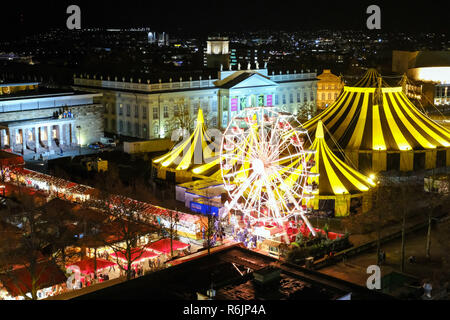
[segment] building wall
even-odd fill
[[[226,127],[228,121],[239,111],[232,113],[230,109],[231,99],[235,97],[246,99],[248,105],[258,105],[258,96],[264,95],[264,105],[268,105],[268,95],[272,100],[272,105],[281,107],[287,111],[296,114],[306,104],[316,106],[317,88],[315,74],[284,74],[268,76],[271,80],[277,82],[277,86],[269,87],[259,86],[242,89],[223,89],[214,85],[215,79],[149,84],[120,81],[106,81],[91,79],[75,78],[74,82],[75,86],[91,92],[102,93],[95,101],[105,106],[104,123],[105,132],[145,139],[163,138],[170,137],[170,132],[174,122],[174,114],[176,107],[185,106],[191,111],[191,119],[195,121],[198,108],[203,108],[206,123],[209,128]]]
[[[323,109],[332,104],[336,100],[344,85],[339,77],[330,72],[332,71],[325,69],[322,74],[317,77],[319,80],[317,84],[317,108]]]

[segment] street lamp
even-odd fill
[[[78,140],[79,148],[79,153],[81,156],[81,126],[80,127],[79,125],[75,127],[78,129],[79,138]]]

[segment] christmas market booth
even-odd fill
[[[28,268],[22,265],[16,266],[12,270],[0,275],[0,299],[9,300],[24,300],[26,296],[31,299],[32,283],[34,280],[35,284],[35,288],[37,288],[37,299],[43,299],[58,294],[65,289],[67,279],[64,273],[55,263],[47,261],[40,261],[35,268],[35,276],[32,280],[32,276]]]

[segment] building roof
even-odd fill
[[[217,248],[210,255],[205,254],[184,262],[173,266],[144,276],[75,298],[80,300],[143,299],[170,300],[177,299],[186,300],[197,299],[196,293],[205,294],[212,284],[217,293],[216,298],[228,300],[235,299],[259,300],[284,299],[303,299],[330,300],[339,298],[350,292],[352,293],[352,299],[393,299],[390,296],[314,271],[286,263],[279,264],[274,268],[279,269],[282,278],[279,284],[270,290],[255,290],[253,280],[253,273],[275,263],[277,259],[243,248],[239,244],[227,247]]]
[[[31,291],[32,285],[32,280],[31,275],[28,269],[23,266],[9,272],[6,274],[0,274],[0,280],[3,285],[13,297],[22,296]],[[41,289],[50,287],[56,284],[60,284],[66,281],[66,277],[59,267],[53,262],[44,261],[38,263],[36,267],[36,286]]]
[[[316,77],[321,81],[325,81],[340,82],[341,80],[339,76],[333,74],[330,69],[324,69],[322,73]]]
[[[419,51],[417,55],[412,63],[408,68],[431,67],[450,67],[450,51]]]
[[[320,120],[330,133],[326,140],[331,146],[331,139],[335,140],[342,150],[382,150],[395,151],[435,149],[441,147],[450,147],[450,131],[435,122],[419,111],[402,91],[402,87],[389,87],[382,81],[381,87],[377,88],[377,80],[380,76],[374,69],[370,69],[354,86],[345,86],[337,100],[322,112],[304,124],[310,135],[314,134]]]

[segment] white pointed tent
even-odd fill
[[[206,127],[204,121],[203,113],[202,109],[199,109],[197,117],[197,122],[194,130],[190,136],[184,136],[182,141],[178,143],[167,153],[153,160],[153,165],[158,169],[158,178],[166,179],[167,172],[174,172],[176,177],[176,182],[182,182],[190,180],[193,176],[189,169],[193,168],[196,164],[208,163],[215,159],[216,155],[214,151],[219,150],[219,146],[208,136]]]

